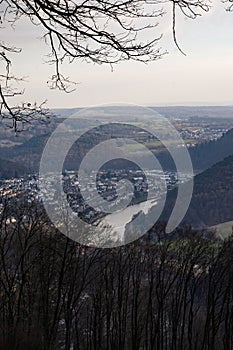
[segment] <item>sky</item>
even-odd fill
[[[172,39],[171,11],[160,21],[160,25],[155,30],[155,37],[163,32],[164,34],[159,46],[170,52],[160,60],[146,64],[130,61],[117,64],[112,71],[109,65],[95,65],[91,63],[79,62],[64,65],[63,69],[65,74],[78,83],[76,91],[69,94],[48,89],[46,82],[53,72],[53,67],[45,63],[48,48],[40,38],[41,33],[39,29],[22,20],[16,25],[15,30],[9,28],[1,29],[1,39],[6,43],[11,43],[22,48],[22,53],[15,55],[13,69],[16,74],[27,77],[27,82],[21,85],[25,90],[25,95],[17,98],[15,102],[27,101],[40,103],[46,99],[48,108],[71,108],[116,103],[130,103],[144,105],[233,105],[233,14],[225,11],[226,5],[214,0],[210,12],[194,20],[181,17],[177,18],[177,36],[179,44],[185,52],[186,56],[182,55],[177,49]]]

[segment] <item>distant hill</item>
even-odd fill
[[[199,144],[193,148],[189,149],[191,158],[193,163],[193,166],[196,172],[199,172],[207,169],[216,163],[221,161],[227,157],[233,154],[233,128],[227,132],[219,139],[216,141],[210,141],[205,143]]]
[[[233,220],[233,156],[230,156],[211,167],[211,168],[196,176],[194,182],[194,190],[191,205],[191,209],[195,209],[202,222],[209,226]],[[189,214],[187,213],[187,219]]]
[[[211,118],[233,118],[233,106],[148,106],[148,108],[153,110],[158,113],[168,118],[173,117],[173,118],[192,117]],[[82,110],[84,111],[89,109],[84,107],[85,108],[67,108],[53,109],[52,112],[59,116],[66,117],[78,113]],[[91,109],[96,110],[106,111],[109,113],[113,113],[117,110],[119,113],[119,110],[127,109],[127,105],[119,106],[98,106]],[[133,111],[133,106],[129,106]],[[144,106],[138,106],[141,108]],[[137,106],[134,107],[137,109]],[[147,108],[146,105],[144,108]]]
[[[194,179],[194,187],[192,199],[186,215],[182,223],[185,224],[189,224],[195,227],[212,226],[233,220],[233,156],[230,156],[198,175]],[[168,192],[166,206],[160,219],[166,220],[168,219],[176,199],[176,190]]]
[[[167,117],[180,118],[185,117],[185,118],[189,117],[194,118],[192,117],[207,118],[233,118],[233,106],[166,106],[158,107],[154,106],[156,107],[149,107],[151,108],[158,112]]]
[[[11,147],[0,148],[0,157],[6,159],[22,164],[27,168],[29,172],[34,172],[38,171],[40,159],[45,145],[48,139],[50,134],[35,136],[23,143],[23,144]]]
[[[18,177],[23,176],[28,173],[28,169],[25,166],[21,165],[18,163],[10,161],[4,159],[0,159],[0,179],[8,179],[14,177]]]
[[[194,171],[197,174],[207,169],[216,163],[233,154],[233,128],[227,132],[219,139],[215,141],[211,141],[197,145],[189,150],[193,165]],[[25,165],[29,170],[31,172],[38,172],[40,159],[45,145],[50,135],[50,131],[49,133],[33,137],[22,144],[11,147],[0,147],[0,158],[8,159]],[[86,151],[91,148],[94,144],[109,138],[106,132],[101,137],[101,133],[94,137],[83,137],[82,142],[78,145],[74,145],[67,157],[65,167],[71,169],[75,169],[79,163]],[[175,170],[175,166],[168,152],[165,149],[159,152],[155,150],[158,159],[165,170]],[[181,149],[177,149],[177,156],[179,156]]]
[[[233,155],[233,128],[227,132],[220,138],[217,140],[209,141],[204,143],[198,144],[196,146],[189,148],[189,151],[193,166],[194,172],[196,174],[200,173],[205,170],[222,160],[231,155]],[[172,160],[170,155],[166,149],[165,149],[159,153],[155,153],[158,159],[165,169],[175,170],[175,165]],[[176,152],[177,158],[182,157],[182,149],[173,150]]]

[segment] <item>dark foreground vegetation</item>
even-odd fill
[[[48,222],[40,209],[23,205],[19,208],[13,207],[9,203],[4,205],[0,220],[1,227],[0,252],[0,350],[52,350],[56,349],[105,350],[165,350],[169,349],[180,350],[233,349],[233,240],[222,242],[187,228],[179,231],[176,240],[159,240],[155,243],[145,240],[124,247],[108,250],[103,250],[80,246],[57,232]],[[162,226],[158,225],[157,230],[162,234]],[[14,209],[14,220],[11,216]]]

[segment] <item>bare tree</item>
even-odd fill
[[[32,104],[28,102],[29,103],[23,103],[20,105],[13,106],[9,103],[9,99],[17,95],[22,95],[24,91],[17,88],[18,83],[24,80],[23,78],[19,78],[11,74],[11,61],[9,57],[10,54],[16,54],[20,53],[21,49],[5,45],[3,42],[0,42],[0,62],[2,73],[0,76],[0,116],[4,119],[10,120],[12,122],[8,126],[12,128],[16,133],[24,128],[24,124],[32,121],[33,120],[47,121],[49,119],[50,113],[47,109],[44,108],[45,101],[39,105],[36,103]]]
[[[122,1],[112,0],[88,1],[52,0],[48,1],[40,0],[33,1],[29,0],[0,0],[0,6],[2,27],[6,23],[10,23],[13,27],[19,19],[24,18],[30,21],[31,25],[41,27],[41,34],[49,48],[48,62],[54,64],[54,73],[48,80],[48,84],[51,89],[58,89],[68,92],[72,91],[72,81],[61,73],[61,63],[66,62],[70,63],[80,59],[89,62],[100,64],[106,63],[112,65],[121,61],[132,60],[147,62],[161,58],[165,52],[157,45],[162,35],[155,36],[155,31],[151,32],[158,25],[160,17],[164,15],[165,11],[163,7],[164,2],[159,0],[130,0]],[[0,61],[2,72],[0,76],[0,115],[4,118],[10,118],[13,122],[12,126],[16,131],[18,123],[28,121],[36,117],[43,119],[48,114],[42,105],[24,104],[20,106],[12,107],[9,98],[18,94],[22,95],[23,91],[16,89],[14,83],[23,80],[12,75],[10,70],[12,53],[20,54],[21,48],[12,47],[10,43],[0,42]],[[168,0],[168,4],[173,15],[173,23],[171,23],[175,43],[180,50],[175,36],[176,20],[176,14],[179,9],[186,17],[194,18],[210,9],[207,0]],[[153,38],[146,41],[145,37]],[[150,35],[144,35],[150,31]]]

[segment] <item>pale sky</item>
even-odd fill
[[[219,105],[229,104],[233,106],[233,13],[225,12],[224,5],[216,0],[213,4],[213,8],[210,12],[195,20],[179,18],[177,22],[177,36],[180,45],[188,56],[183,56],[177,49],[172,41],[171,28],[171,17],[169,13],[161,22],[161,26],[154,30],[157,37],[161,32],[165,32],[164,36],[159,45],[170,52],[160,60],[146,65],[138,62],[124,62],[115,66],[113,73],[108,65],[101,66],[79,62],[64,66],[65,75],[69,75],[71,79],[79,82],[76,91],[70,94],[49,90],[46,84],[47,79],[53,72],[53,68],[44,63],[48,49],[43,42],[36,38],[40,35],[37,29],[25,23],[17,24],[15,32],[8,29],[2,31],[4,35],[0,39],[7,43],[13,43],[24,48],[14,64],[14,72],[23,76],[28,76],[28,82],[22,85],[26,89],[24,98],[19,97],[18,101],[28,100],[29,102],[48,100],[47,106],[53,108],[67,108],[116,103],[130,103],[144,105]]]

